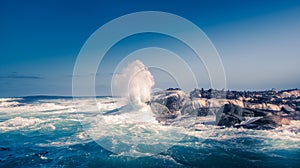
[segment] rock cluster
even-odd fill
[[[164,122],[170,119],[174,119],[181,115],[181,110],[185,102],[186,98],[186,94],[182,91],[179,89],[168,89],[168,90],[160,92],[155,93],[150,103],[149,103],[153,113],[155,114],[156,119],[160,122]]]
[[[284,124],[289,124],[289,119],[283,117],[283,116],[269,112],[253,109],[242,108],[233,104],[225,104],[220,110],[217,115],[217,125],[221,126],[232,127],[240,127],[256,129],[270,129],[275,128]]]
[[[174,89],[167,89],[167,90],[154,93],[152,99],[149,103],[156,118],[161,124],[169,124],[173,120],[182,116],[206,116],[212,114],[216,115],[216,124],[220,126],[231,127],[239,127],[261,129],[275,128],[283,124],[289,124],[289,120],[300,120],[300,90],[296,89],[280,91],[273,90],[263,91],[255,91],[257,92],[249,91],[245,92],[239,91],[228,91],[211,89],[207,90],[201,89],[196,89],[188,94],[177,88]]]

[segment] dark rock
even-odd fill
[[[163,124],[167,124],[164,121],[172,119],[174,119],[178,116],[180,112],[178,111],[172,111],[172,112],[165,106],[161,104],[154,102],[152,102],[150,106],[152,111],[153,112],[155,117],[157,121]]]
[[[222,90],[211,89],[205,90],[202,87],[201,91],[200,89],[194,89],[191,93],[190,91],[190,95],[191,99],[196,98],[209,98],[207,99],[213,98],[217,98],[219,99],[226,98],[226,91]]]
[[[266,116],[252,123],[253,124],[255,124],[259,126],[268,126],[272,128],[272,127],[274,128],[280,126],[280,117],[276,116]]]
[[[252,112],[253,112],[253,115],[256,116],[266,116],[270,113],[269,112],[257,109],[245,108],[245,110]]]
[[[153,112],[160,123],[171,123],[181,119],[183,117],[190,117],[205,116],[213,114],[216,114],[216,121],[217,125],[229,127],[240,127],[258,129],[265,129],[274,128],[284,124],[288,124],[291,119],[295,120],[300,119],[300,115],[298,111],[300,111],[300,103],[299,98],[294,97],[284,98],[280,97],[283,91],[276,91],[275,89],[263,91],[228,91],[212,89],[204,90],[203,88],[194,90],[188,95],[178,88],[171,88],[164,91],[154,93],[153,98],[146,104],[150,105]],[[279,111],[278,107],[274,110],[267,110],[247,108],[243,108],[233,104],[227,104],[220,108],[219,106],[214,107],[201,103],[200,99],[204,99],[204,100],[212,98],[219,99],[223,99],[226,97],[228,99],[239,99],[247,107],[252,107],[247,105],[259,104],[263,104],[265,103],[282,107]],[[287,92],[295,90],[296,89],[287,90]],[[273,107],[268,109],[274,109]]]
[[[247,109],[239,107],[239,106],[231,104],[226,104],[221,108],[217,114],[217,125],[221,126],[232,127],[240,127],[256,129],[270,129],[275,128],[282,125],[283,124],[289,124],[289,119],[283,117],[278,115],[273,115],[272,113],[263,111],[261,110],[251,109],[247,108]],[[247,122],[245,117],[250,118]],[[257,118],[252,118],[255,117]]]
[[[190,92],[190,97],[191,99],[196,98],[202,98],[202,95],[204,91],[203,87],[201,90],[197,89],[194,89],[194,90]]]
[[[151,106],[152,111],[155,115],[156,119],[160,122],[170,119],[174,119],[181,115],[181,108],[183,107],[185,99],[184,94],[185,96],[185,93],[179,89],[175,88],[177,89],[168,89],[168,90],[156,93],[152,99],[151,102],[147,103]]]
[[[214,115],[215,113],[211,112],[213,111],[213,108],[205,107],[193,107],[193,105],[191,104],[186,104],[186,106],[185,104],[181,110],[181,114],[184,115],[193,117],[202,116]]]
[[[245,110],[244,112],[244,109],[236,105],[232,104],[225,104],[217,113],[217,125],[222,126],[230,127],[240,123],[246,119],[243,117],[249,117],[253,116],[253,113],[251,111]]]
[[[229,115],[222,115],[217,125],[219,126],[223,126],[230,127],[235,125],[241,123],[244,119],[240,117],[237,115],[231,114],[227,114]]]
[[[169,98],[168,96],[166,103],[166,107],[171,111],[176,111],[180,110],[181,106],[182,106],[180,101],[178,97],[176,96],[170,96]]]
[[[182,89],[179,88],[168,88],[167,91],[178,91]]]
[[[283,117],[288,119],[291,120],[300,120],[300,112],[299,111],[295,111],[293,112],[289,112],[291,113],[287,114],[284,116]]]
[[[283,105],[281,109],[281,111],[283,111],[289,113],[296,111],[295,110],[289,106],[287,105]]]
[[[286,118],[284,118],[280,116],[273,115],[270,115],[266,116],[252,123],[251,122],[252,127],[255,127],[257,129],[271,129],[275,128],[279,126],[282,126],[284,124],[288,124],[291,122]]]
[[[210,108],[206,107],[207,108],[199,108],[198,111],[197,116],[206,116],[210,114]]]

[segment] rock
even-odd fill
[[[183,91],[179,90],[164,90],[166,91],[162,91],[154,93],[153,98],[152,96],[151,102],[156,102],[169,107],[169,108],[177,110],[182,107],[184,102],[186,98],[186,94]]]
[[[273,115],[270,115],[266,116],[252,123],[254,125],[258,128],[264,128],[266,129],[271,128],[275,128],[282,125],[286,125],[290,124],[290,121],[287,119],[279,116]]]
[[[212,89],[207,90],[201,89],[196,89],[188,94],[177,88],[172,90],[172,88],[163,91],[154,93],[154,94],[149,104],[158,121],[163,124],[168,124],[176,122],[181,122],[181,118],[196,117],[216,114],[216,121],[217,125],[229,127],[240,127],[258,129],[265,129],[274,128],[284,124],[289,124],[290,120],[300,119],[300,100],[298,97],[299,90],[289,90],[278,92],[273,90],[265,91],[227,91],[227,97],[231,99],[225,99],[221,96],[213,96],[216,95],[224,95],[225,92]],[[289,97],[282,99],[281,94],[287,94],[283,97]]]
[[[281,118],[280,123],[281,121],[281,125],[290,125],[291,123],[290,119],[286,118]]]
[[[226,104],[228,104],[228,100],[224,99],[220,99],[212,98],[211,99],[207,99],[207,100],[209,107],[214,108],[219,108]]]
[[[269,110],[276,111],[280,111],[281,108],[277,105],[268,103],[261,103],[257,104],[248,104],[248,107],[254,109]]]
[[[247,110],[253,112],[254,116],[257,116],[255,117],[260,116],[267,116],[269,112],[257,109],[245,108]]]
[[[284,124],[286,125],[290,123],[290,120],[281,116],[277,115],[273,115],[271,112],[267,112],[260,110],[252,109],[248,109],[242,108],[233,104],[225,104],[219,111],[217,115],[217,125],[221,126],[232,127],[240,127],[256,129],[266,129],[275,128]],[[248,118],[247,120],[245,119]]]
[[[167,120],[174,119],[178,116],[180,115],[178,111],[174,111],[172,112],[164,105],[154,102],[152,102],[150,106],[152,111],[153,112],[155,117],[158,122],[164,124],[164,125],[166,124],[165,121]]]
[[[254,117],[254,113],[253,112],[233,104],[226,104],[218,111],[216,119],[217,125],[222,126],[230,127],[240,123],[245,120],[244,116],[245,117]]]
[[[282,105],[281,110],[282,111],[287,112],[288,113],[296,111],[295,110],[289,106],[287,105]]]
[[[280,111],[281,108],[277,105],[268,103],[265,105],[267,106],[266,110],[279,111]]]
[[[179,111],[182,106],[182,104],[178,96],[171,96],[166,99],[166,104],[165,104],[167,108],[171,111]]]
[[[190,92],[190,97],[191,99],[198,98],[202,98],[202,94],[204,91],[203,87],[202,90],[196,89],[194,89],[194,90]]]
[[[155,94],[152,98],[151,102],[149,103],[152,111],[155,115],[156,119],[160,122],[163,122],[167,120],[174,119],[181,115],[181,110],[184,104],[186,98],[186,94],[182,91],[179,89],[169,89],[164,91],[163,91],[155,93]]]
[[[206,115],[210,114],[210,109],[206,100],[207,99],[196,98],[192,100],[188,99],[186,99],[185,103],[182,108],[181,110],[181,114],[183,115],[196,116],[208,116]]]
[[[231,104],[235,104],[236,105],[244,108],[244,104],[243,100],[228,100],[228,103]]]
[[[283,98],[298,97],[300,97],[300,90],[290,90],[292,91],[288,91],[282,92],[280,96]]]
[[[237,115],[231,114],[227,114],[229,115],[222,115],[220,119],[217,124],[219,126],[223,126],[230,127],[240,123],[245,119]]]

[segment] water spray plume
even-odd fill
[[[128,65],[126,68],[124,68],[120,74],[116,74],[114,80],[114,84],[117,91],[120,95],[121,96],[125,98],[128,102],[130,104],[135,108],[142,108],[146,106],[146,102],[149,102],[151,98],[151,90],[155,83],[152,75],[148,69],[140,60],[136,60]]]

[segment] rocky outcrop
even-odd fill
[[[186,95],[184,92],[179,89],[167,89],[169,90],[158,92],[156,92],[153,96],[151,102],[149,103],[152,111],[154,113],[157,120],[162,123],[167,120],[174,119],[181,115],[181,110],[184,104]]]
[[[217,125],[222,126],[230,127],[240,123],[243,121],[245,121],[245,117],[254,117],[254,112],[240,107],[236,105],[232,104],[225,104],[217,113],[216,117],[216,121]]]
[[[300,90],[293,90],[289,91],[285,91],[280,94],[281,97],[284,98],[296,97],[300,97]]]
[[[260,103],[256,104],[250,103],[252,104],[247,104],[246,107],[254,109],[270,110],[275,111],[280,111],[281,109],[282,108],[278,105],[267,103]]]
[[[256,129],[266,129],[275,128],[284,124],[289,124],[289,119],[282,117],[284,116],[275,115],[269,112],[259,110],[242,108],[238,106],[231,104],[227,104],[222,107],[218,113],[217,118],[217,125],[221,126],[232,127],[240,127]]]
[[[150,105],[152,112],[153,112],[155,117],[158,122],[164,125],[166,125],[170,123],[171,121],[172,120],[176,118],[180,115],[179,112],[175,111],[171,112],[166,106],[155,102],[154,102]]]
[[[161,124],[169,124],[176,120],[180,119],[180,117],[195,117],[211,115],[216,115],[217,120],[216,121],[217,125],[229,127],[239,127],[259,129],[265,129],[274,128],[283,124],[288,124],[289,120],[300,119],[300,100],[296,97],[299,92],[298,90],[292,90],[280,91],[272,90],[268,91],[250,92],[228,91],[226,94],[223,90],[219,91],[211,89],[207,90],[202,89],[200,90],[196,89],[189,94],[188,94],[177,88],[175,89],[169,89],[164,91],[156,92],[149,103],[156,118]],[[287,98],[280,98],[284,91],[294,96]],[[224,99],[224,92],[226,96],[231,99]]]

